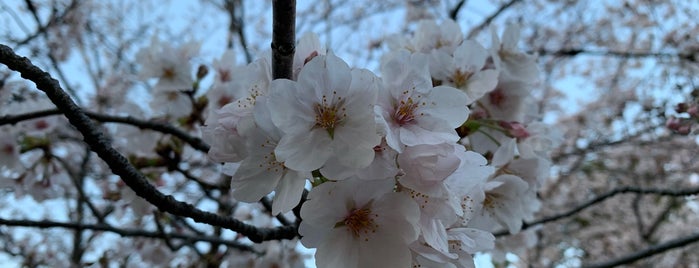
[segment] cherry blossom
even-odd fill
[[[310,192],[301,210],[302,221],[298,231],[302,237],[301,241],[305,246],[317,248],[316,255],[316,266],[321,267],[408,267],[411,263],[411,255],[408,245],[417,239],[418,231],[416,223],[420,213],[416,204],[406,196],[392,191],[393,187],[392,180],[365,181],[360,184],[355,180],[344,180],[337,182],[327,182],[316,187]],[[365,190],[359,191],[354,190],[360,185]]]
[[[377,112],[386,124],[386,140],[388,145],[400,153],[404,146],[412,146],[420,144],[437,144],[445,142],[456,142],[459,138],[454,129],[462,124],[469,115],[468,98],[463,92],[451,87],[441,86],[433,88],[429,74],[426,55],[420,54],[410,54],[406,49],[387,54],[382,61],[381,70],[383,75],[384,89],[379,96]]]
[[[493,69],[483,69],[489,55],[487,50],[477,42],[470,40],[466,40],[454,50],[453,56],[445,52],[439,51],[433,53],[430,62],[430,71],[433,77],[441,82],[441,84],[454,87],[463,90],[468,96],[470,101],[474,101],[479,99],[487,93],[493,90],[497,84],[499,72]]]
[[[246,139],[246,145],[248,154],[232,176],[231,188],[233,189],[233,196],[240,201],[251,202],[257,201],[274,190],[275,192],[272,209],[272,214],[276,214],[289,211],[297,205],[300,200],[305,185],[306,179],[311,177],[309,172],[301,172],[288,169],[283,163],[278,161],[274,152],[282,132],[272,124],[265,98],[260,96],[260,102],[255,108],[255,125],[242,130],[242,134]]]
[[[482,201],[481,211],[476,213],[469,226],[490,231],[495,231],[495,224],[499,224],[506,227],[513,234],[519,232],[522,225],[522,221],[531,210],[527,207],[533,204],[524,203],[526,193],[530,186],[519,177],[507,174],[502,174],[490,180],[484,184],[482,190],[485,192],[483,196],[475,196],[474,199]]]
[[[421,20],[419,23],[413,39],[414,47],[417,52],[421,52],[428,53],[434,50],[442,50],[448,53],[452,53],[457,46],[461,44],[463,37],[460,26],[452,20],[445,20],[439,25],[433,20]]]
[[[197,42],[188,42],[178,47],[174,47],[167,43],[162,43],[155,35],[151,40],[150,46],[138,52],[136,56],[137,61],[142,67],[139,74],[142,79],[153,78],[159,78],[154,90],[157,91],[174,91],[191,89],[193,82],[191,71],[191,65],[189,60],[197,54],[200,46]]]
[[[495,28],[491,26],[492,40],[492,47],[491,52],[493,60],[497,69],[502,70],[502,72],[510,78],[528,83],[532,83],[538,80],[539,74],[535,56],[526,54],[522,52],[517,48],[517,44],[520,38],[520,30],[518,24],[509,24],[505,29],[501,39],[497,34]]]
[[[326,56],[316,56],[301,70],[298,81],[284,80],[273,80],[269,100],[269,107],[273,123],[284,133],[275,150],[276,158],[292,169],[309,171],[321,168],[333,155],[347,166],[353,168],[364,168],[372,162],[374,154],[373,148],[380,143],[380,137],[377,132],[373,109],[376,99],[377,84],[375,76],[366,70],[357,69],[351,70],[345,62],[330,53]]]

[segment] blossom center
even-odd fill
[[[500,197],[501,199],[501,195],[502,194],[490,192],[492,193],[487,193],[485,194],[485,198],[483,202],[483,206],[489,209],[493,209],[497,207],[502,206],[499,201]]]
[[[411,122],[415,119],[416,115],[416,111],[420,103],[416,101],[414,101],[412,97],[408,97],[408,98],[399,102],[395,109],[393,116],[394,120],[401,126]],[[422,115],[422,113],[419,114]]]
[[[222,82],[228,82],[232,80],[232,78],[230,70],[224,69],[220,69],[219,71],[218,69],[219,80]]]
[[[451,253],[452,252],[463,252],[462,243],[461,241],[457,240],[448,240],[448,245]]]
[[[163,71],[162,77],[166,79],[174,79],[175,77],[175,72],[174,68],[170,67],[166,67],[168,68],[164,68]]]
[[[467,82],[469,79],[473,74],[472,72],[464,71],[460,70],[462,69],[457,69],[454,73],[451,78],[452,82],[457,88],[461,88],[467,85]]]
[[[281,172],[286,170],[286,167],[284,166],[284,162],[281,162],[277,161],[277,158],[275,154],[274,156],[274,151],[272,151],[265,155],[263,160],[262,161],[259,165],[260,168],[264,168],[268,172],[275,172],[273,173]],[[263,143],[262,147],[266,146]]]
[[[374,222],[374,218],[379,216],[371,213],[371,210],[368,206],[363,208],[358,208],[352,209],[345,219],[337,223],[335,227],[345,226],[356,238],[363,234],[375,233],[379,226]],[[363,240],[368,241],[368,237]]]
[[[39,120],[34,123],[36,129],[41,130],[45,129],[49,127],[49,123],[44,120]]]
[[[330,101],[326,95],[323,95],[322,98],[321,103],[317,103],[315,106],[315,123],[316,121],[315,127],[322,128],[326,130],[332,139],[334,136],[334,131],[337,126],[341,124],[343,120],[347,117],[346,110],[342,105],[344,101],[340,96],[335,97],[336,93],[334,90],[332,99],[337,101]]]
[[[499,89],[495,89],[495,90],[489,93],[489,99],[492,104],[496,106],[501,107],[503,103],[504,103],[506,99],[506,95]]]
[[[14,151],[14,146],[10,144],[5,144],[2,148],[2,152],[7,155],[12,155]]]
[[[226,95],[222,95],[217,102],[217,107],[220,108],[233,101],[234,98],[232,96]]]
[[[179,96],[179,92],[176,91],[166,92],[166,99],[173,102],[177,100]]]

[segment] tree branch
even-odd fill
[[[272,50],[272,69],[273,79],[285,78],[291,80],[293,72],[292,68],[295,49],[295,26],[296,0],[273,0],[273,34],[271,46]]]
[[[60,68],[58,60],[54,57],[53,53],[49,49],[47,55],[59,78],[65,82],[65,86],[67,91],[80,103],[80,100],[74,89],[70,85],[70,84],[61,68]],[[28,10],[30,11],[38,26],[41,27],[42,23],[38,15],[38,11],[33,4],[31,0],[25,0]],[[77,1],[73,0],[69,8],[71,8],[65,11],[69,12],[77,6]],[[40,31],[41,35],[43,35],[45,40],[48,42],[49,38],[46,34],[46,31]],[[55,17],[55,10],[54,12],[51,17]]]
[[[647,258],[660,253],[673,249],[686,246],[692,243],[699,242],[699,233],[695,233],[693,234],[665,242],[665,243],[654,245],[639,251],[634,252],[625,256],[605,262],[595,264],[591,264],[582,266],[588,268],[602,268],[615,267],[621,265],[628,264],[632,263],[641,259]]]
[[[461,9],[464,5],[466,1],[465,0],[461,0],[451,9],[449,13],[449,17],[453,20],[457,20],[458,14]]]
[[[529,223],[525,222],[522,226],[522,230],[538,225],[566,218],[575,215],[583,210],[614,196],[621,194],[631,193],[642,194],[651,194],[655,195],[679,197],[699,194],[699,188],[692,188],[676,190],[649,188],[643,188],[627,186],[617,188],[593,198],[593,199],[581,204],[570,210],[562,213],[546,217]],[[506,231],[501,231],[493,234],[496,236],[502,236],[510,234]]]
[[[504,4],[477,26],[472,29],[469,33],[465,39],[465,40],[469,39],[473,39],[477,33],[481,31],[486,27],[496,18],[503,12],[514,4],[522,0],[510,0],[510,1]]]
[[[51,16],[48,22],[42,25],[38,23],[38,29],[33,33],[29,35],[23,39],[15,42],[17,47],[25,45],[34,39],[44,34],[47,30],[55,25],[60,22],[78,6],[78,1],[71,1],[67,8],[60,14]],[[25,1],[28,2],[28,9],[34,15],[36,14],[36,10],[33,4],[29,1]],[[35,22],[40,20],[35,16]],[[32,12],[31,8],[34,8]]]
[[[698,60],[693,52],[680,52],[676,53],[668,52],[638,51],[625,51],[603,50],[590,50],[582,48],[571,48],[556,50],[548,50],[543,48],[533,51],[542,56],[567,57],[573,57],[581,55],[609,57],[628,58],[677,58],[695,63]]]
[[[53,228],[79,229],[86,230],[103,231],[118,234],[123,237],[138,237],[162,239],[171,238],[184,240],[189,243],[198,242],[205,242],[223,244],[230,247],[245,251],[253,252],[258,254],[260,253],[250,246],[239,242],[222,239],[217,237],[203,236],[192,236],[183,234],[173,233],[166,234],[159,232],[152,232],[139,229],[122,229],[113,227],[107,224],[86,224],[50,221],[11,220],[0,218],[0,225],[20,227],[27,227],[44,229]]]
[[[68,119],[71,124],[84,135],[84,140],[97,155],[109,166],[113,173],[117,175],[138,195],[161,210],[172,214],[191,218],[197,222],[218,226],[232,230],[246,236],[252,241],[257,243],[268,240],[289,239],[297,237],[297,229],[293,226],[285,226],[274,228],[259,228],[244,223],[235,219],[221,216],[201,210],[188,203],[177,201],[173,196],[164,194],[160,192],[148,182],[147,178],[132,166],[127,159],[112,147],[104,136],[90,119],[61,88],[57,80],[53,79],[49,74],[32,64],[29,59],[16,55],[12,49],[4,45],[0,45],[0,61],[11,69],[20,73],[22,77],[35,83],[38,89],[44,91],[49,98]]]
[[[100,122],[120,123],[134,126],[143,129],[148,129],[175,136],[189,144],[194,148],[203,152],[208,152],[209,148],[209,145],[199,138],[190,135],[184,131],[169,124],[139,119],[129,116],[121,116],[109,115],[88,111],[83,111],[87,116]],[[59,109],[51,109],[49,110],[44,110],[15,115],[7,115],[0,117],[0,126],[8,124],[15,124],[22,121],[43,117],[63,114]]]

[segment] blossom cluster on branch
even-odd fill
[[[204,138],[211,146],[209,157],[224,164],[223,172],[231,176],[231,190],[235,199],[254,203],[268,195],[273,194],[272,214],[288,213],[301,202],[304,189],[311,191],[301,207],[299,232],[303,246],[317,248],[316,261],[320,267],[405,267],[410,265],[471,267],[473,253],[494,248],[493,232],[505,229],[512,233],[520,232],[523,220],[531,220],[540,205],[535,194],[549,171],[548,153],[559,139],[550,128],[537,121],[540,116],[531,101],[530,92],[538,77],[535,58],[520,51],[516,47],[519,31],[516,26],[507,27],[501,39],[493,29],[493,43],[489,50],[473,40],[463,40],[461,30],[455,22],[447,20],[440,25],[433,21],[421,21],[413,37],[393,39],[389,50],[381,59],[380,77],[366,69],[350,68],[342,59],[321,47],[318,38],[312,34],[304,35],[299,42],[294,58],[292,79],[271,79],[270,57],[264,56],[245,66],[234,66],[232,54],[227,53],[214,65],[215,83],[208,95],[211,111],[203,131]],[[183,79],[171,77],[187,63],[186,57],[180,57],[181,62],[161,68],[158,85]],[[156,85],[156,90],[169,90]]]
[[[195,133],[200,124],[203,140],[209,144],[208,159],[223,164],[222,172],[230,177],[230,186],[220,186],[217,173],[199,170],[198,175],[210,179],[199,180],[179,165],[183,158],[189,158],[190,165],[202,160],[183,145],[181,132],[176,139],[163,133],[143,134],[126,125],[108,128],[115,143],[129,156],[130,163],[143,171],[159,189],[168,189],[169,177],[160,167],[198,183],[211,198],[211,189],[230,190],[231,198],[219,193],[219,199],[252,203],[232,216],[262,227],[276,226],[271,219],[253,211],[262,209],[251,204],[260,201],[284,225],[295,224],[304,246],[317,249],[315,259],[319,267],[404,267],[412,265],[427,267],[473,267],[473,253],[496,249],[494,232],[520,233],[524,221],[531,221],[540,204],[536,194],[550,170],[549,153],[560,140],[559,134],[540,122],[541,115],[530,95],[539,77],[534,56],[518,51],[519,28],[509,25],[501,36],[492,28],[492,44],[488,49],[476,41],[464,39],[459,25],[449,19],[440,24],[423,20],[411,37],[394,36],[380,63],[380,76],[366,69],[353,68],[331,52],[322,48],[316,34],[306,34],[298,41],[290,79],[272,79],[270,55],[265,54],[248,65],[239,66],[230,50],[212,64],[214,83],[204,96],[199,86],[210,70],[201,65],[193,75],[190,60],[198,54],[199,46],[195,41],[178,46],[152,39],[151,45],[136,54],[141,67],[138,79],[158,79],[151,89],[150,112],[158,116],[155,120],[174,122]],[[61,196],[84,178],[69,169],[73,164],[61,160],[65,149],[50,143],[50,135],[72,136],[71,129],[61,129],[56,117],[43,118],[40,110],[33,120],[21,120],[21,126],[8,129],[0,141],[1,173],[10,178],[2,183],[15,189],[16,194],[28,193],[37,201]],[[101,223],[104,209],[123,215],[130,210],[137,218],[151,214],[152,207],[122,183],[106,180],[99,185],[105,200],[118,200],[115,207],[87,202]],[[125,100],[123,94],[110,93],[118,99],[108,109],[147,116],[146,108]],[[32,100],[12,101],[18,90],[0,91],[9,111],[21,107],[51,107],[47,104],[26,105]],[[299,254],[277,254],[251,260],[299,263]],[[291,243],[269,242],[262,251],[274,252],[295,251]],[[20,153],[36,150],[34,159],[21,158]],[[158,229],[164,216],[153,215]],[[518,243],[497,243],[501,250]],[[83,161],[77,156],[69,162],[88,161],[87,154]],[[155,263],[145,254],[140,259]],[[296,217],[296,223],[289,222],[286,217]],[[207,146],[191,144],[204,151]],[[153,250],[163,245],[150,245]]]

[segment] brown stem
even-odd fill
[[[273,34],[271,46],[272,50],[272,72],[274,80],[282,78],[287,79],[292,79],[292,71],[293,59],[295,51],[295,24],[296,0],[273,0]]]

